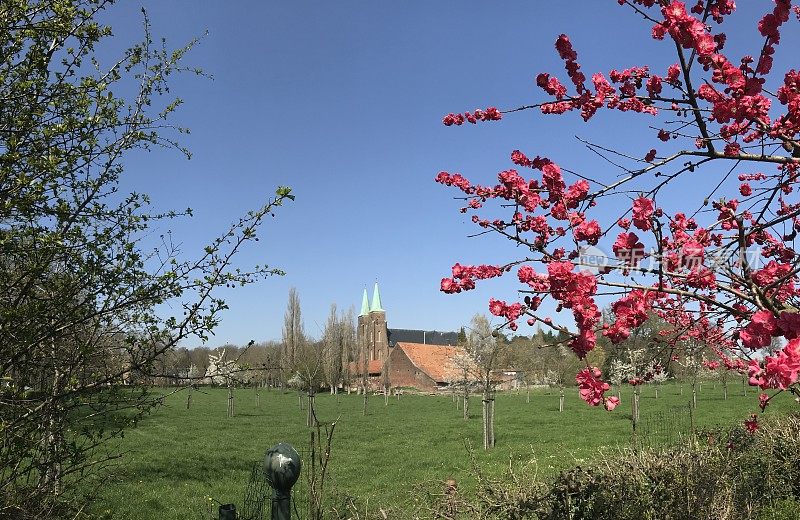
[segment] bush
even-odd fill
[[[800,502],[799,502],[793,498],[781,500],[772,505],[767,507],[762,510],[758,518],[760,520],[794,520],[800,517]]]
[[[500,518],[553,520],[700,519],[735,520],[800,518],[800,415],[791,415],[764,422],[755,434],[747,433],[742,426],[700,432],[680,445],[659,449],[625,449],[612,453],[601,453],[589,466],[572,468],[559,474],[551,483],[545,485],[523,467],[509,468],[509,473],[501,479],[478,478],[478,490],[470,496],[460,496],[457,505],[451,500],[446,504],[429,501],[417,509],[416,518]]]

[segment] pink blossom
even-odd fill
[[[620,401],[618,397],[614,396],[603,399],[605,400],[604,401],[604,405],[606,410],[609,411],[613,411],[618,405]]]
[[[763,362],[751,359],[748,369],[749,381],[751,386],[758,386],[762,389],[778,389],[785,390],[797,381],[800,368],[800,339],[791,339],[783,349],[773,356],[766,356]]]
[[[619,234],[616,241],[611,247],[617,258],[630,265],[636,265],[644,256],[644,245],[639,241],[638,236],[634,233],[623,233]]]
[[[590,221],[584,221],[574,229],[574,235],[576,240],[581,241],[585,241],[591,245],[596,245],[601,237],[602,231],[599,224],[595,219]]]
[[[783,333],[784,337],[788,339],[792,339],[800,337],[800,313],[796,312],[787,312],[785,311],[780,314],[777,321],[777,325]]]
[[[591,406],[597,406],[601,404],[604,398],[603,394],[610,389],[610,385],[600,379],[603,373],[596,367],[582,369],[576,376],[576,381],[579,386],[580,397]]]
[[[644,197],[640,197],[634,200],[632,213],[634,226],[644,231],[652,229],[651,219],[654,211],[654,204],[653,200]]]
[[[772,337],[778,332],[778,323],[771,311],[761,310],[753,314],[751,321],[744,329],[740,331],[740,339],[745,347],[755,350],[769,345]]]

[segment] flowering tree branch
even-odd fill
[[[790,201],[800,177],[800,72],[792,69],[779,76],[773,72],[773,59],[784,26],[794,14],[800,20],[800,8],[788,0],[780,0],[755,24],[763,38],[756,58],[746,55],[733,62],[726,53],[725,21],[736,11],[733,0],[700,0],[690,7],[677,0],[619,0],[649,23],[654,40],[670,40],[676,61],[662,76],[644,65],[585,76],[570,38],[561,34],[554,45],[565,66],[569,86],[550,73],[539,73],[535,82],[550,98],[503,111],[495,107],[443,117],[445,126],[494,121],[521,111],[537,110],[548,116],[576,112],[588,123],[600,109],[628,112],[655,120],[671,115],[659,125],[649,125],[661,147],[676,147],[661,156],[654,146],[641,156],[580,139],[589,150],[626,174],[614,181],[575,174],[543,156],[530,157],[517,149],[510,155],[515,167],[500,172],[494,185],[474,184],[459,173],[439,172],[435,181],[460,191],[465,204],[461,209],[482,232],[496,233],[525,248],[526,256],[501,265],[453,266],[452,276],[442,279],[441,291],[455,293],[473,289],[478,281],[499,277],[516,270],[522,298],[518,303],[491,298],[488,309],[516,331],[519,318],[527,317],[527,324],[544,323],[563,331],[541,307],[545,300],[554,300],[556,311],[571,310],[575,332],[570,332],[569,346],[581,360],[596,346],[598,334],[620,344],[653,313],[665,324],[658,337],[675,350],[700,339],[717,353],[727,368],[749,373],[751,383],[764,389],[795,390],[800,370],[800,258],[795,251],[795,239],[800,228],[800,204]],[[705,197],[681,197],[677,206],[670,198],[673,183],[715,163],[732,165]],[[617,406],[603,395],[609,389],[598,369],[587,365],[577,376],[583,398],[592,405]],[[621,289],[611,294],[612,321],[604,323],[598,305],[599,287]],[[753,356],[778,336],[787,343],[776,355]],[[604,247],[612,251],[599,262],[586,262],[587,252]],[[609,233],[615,225],[621,231],[615,238]],[[564,172],[578,177],[570,185]],[[494,203],[501,214],[488,215]],[[534,169],[533,177],[521,172]],[[616,219],[608,217],[618,207]]]

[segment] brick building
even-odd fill
[[[430,392],[449,388],[453,384],[457,384],[465,378],[464,368],[468,379],[474,379],[475,369],[462,347],[454,346],[398,342],[392,349],[389,359],[389,380],[392,387],[410,388]]]
[[[457,346],[459,333],[453,332],[427,331],[414,329],[388,329],[385,311],[382,306],[377,282],[374,288],[371,304],[366,288],[363,293],[361,311],[358,317],[357,334],[360,356],[359,361],[351,363],[350,370],[358,379],[361,374],[362,368],[366,363],[370,388],[374,390],[382,389],[387,383],[390,388],[409,387],[424,391],[432,391],[446,387],[452,382],[461,378],[459,364],[463,364],[463,349]]]

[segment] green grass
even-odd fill
[[[558,412],[558,391],[533,391],[527,404],[525,392],[498,394],[496,404],[496,449],[483,453],[479,396],[470,398],[471,418],[466,421],[449,396],[393,396],[386,407],[382,396],[369,397],[368,416],[363,416],[361,395],[317,395],[317,417],[322,421],[338,420],[333,443],[331,470],[336,493],[353,495],[376,506],[407,502],[416,483],[453,477],[468,488],[471,472],[466,442],[475,447],[476,460],[491,471],[501,471],[511,457],[536,458],[542,477],[591,457],[600,447],[627,444],[631,441],[630,388],[622,391],[623,402],[613,413],[590,407],[580,401],[574,388],[567,392],[565,412]],[[252,463],[261,459],[267,448],[278,442],[289,442],[301,450],[308,446],[309,432],[305,426],[306,412],[299,409],[297,392],[263,391],[257,408],[253,389],[236,390],[236,417],[226,418],[226,390],[210,389],[193,393],[193,406],[186,410],[186,391],[167,398],[164,406],[143,421],[115,446],[126,454],[103,482],[95,511],[111,510],[114,519],[205,519],[208,495],[223,502],[241,503]],[[695,420],[698,427],[727,424],[742,420],[757,407],[756,393],[750,388],[743,398],[741,383],[729,385],[729,400],[723,400],[721,385],[706,384],[699,396]],[[664,385],[657,400],[651,387],[642,389],[641,412],[643,420],[662,411],[688,410],[689,385],[680,396],[679,385]],[[781,395],[770,407],[769,414],[793,408],[792,400]],[[674,424],[663,427],[684,428]]]

